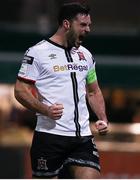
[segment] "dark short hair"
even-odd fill
[[[84,14],[88,15],[89,14],[89,10],[90,10],[88,6],[86,4],[86,6],[79,3],[67,3],[62,5],[58,14],[58,24],[61,25],[63,21],[63,20],[68,19],[66,20],[71,20],[75,18],[77,14]]]

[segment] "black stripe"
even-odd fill
[[[73,89],[74,102],[75,106],[74,115],[74,120],[76,128],[76,136],[80,136],[80,125],[78,121],[79,119],[78,102],[79,104],[78,89],[78,85],[76,77],[76,72],[71,72],[71,76]],[[69,51],[65,49],[65,52],[67,59],[68,62],[73,62],[73,60],[71,56],[70,51]]]
[[[68,62],[73,62],[73,60],[71,56],[70,51],[69,51],[65,49],[65,52]]]
[[[78,106],[79,99],[77,89],[78,89],[78,85],[76,77],[76,72],[71,72],[71,76],[73,87],[74,101],[75,105],[74,116],[74,120],[76,127],[76,136],[80,136],[80,125],[78,121],[79,117]]]

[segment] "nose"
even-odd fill
[[[87,25],[86,30],[87,33],[90,32],[90,27],[88,26]]]

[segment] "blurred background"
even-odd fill
[[[139,169],[140,163],[140,74],[140,1],[138,0],[81,0],[77,1],[89,5],[91,9],[92,25],[90,34],[86,39],[83,44],[93,53],[96,60],[96,66],[98,79],[106,102],[106,109],[110,123],[110,131],[108,135],[104,137],[100,137],[95,130],[93,121],[97,118],[89,106],[91,128],[95,136],[100,153],[101,158],[102,178],[140,178],[140,173]],[[2,0],[0,6],[0,170],[0,178],[31,178],[31,172],[29,150],[31,143],[33,131],[36,124],[36,119],[34,114],[22,106],[15,100],[13,92],[14,85],[16,78],[24,52],[31,46],[42,40],[50,36],[57,29],[56,15],[61,4],[68,2],[77,2],[70,0]]]

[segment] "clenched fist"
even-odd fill
[[[98,120],[95,124],[95,126],[98,131],[100,135],[105,135],[108,131],[108,126],[107,122],[106,122],[102,120]]]
[[[63,104],[60,104],[56,103],[54,104],[50,106],[49,105],[48,112],[48,117],[50,117],[52,119],[56,120],[60,119],[63,113],[63,108],[64,110]]]

